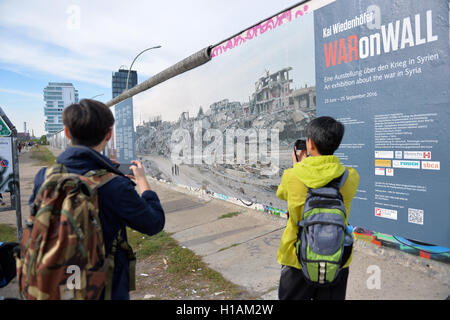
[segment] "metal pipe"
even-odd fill
[[[152,77],[138,85],[130,89],[125,91],[121,94],[104,104],[106,104],[109,108],[120,102],[135,95],[144,91],[176,76],[206,63],[211,60],[211,51],[212,47],[207,47],[201,50],[182,60]],[[64,130],[54,133],[53,136]]]
[[[136,86],[123,92],[123,93],[109,101],[105,104],[109,107],[111,107],[122,101],[161,83],[180,74],[197,67],[211,60],[211,47],[207,47],[188,57],[175,64]]]

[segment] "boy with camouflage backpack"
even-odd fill
[[[106,285],[108,272],[108,261],[106,257],[98,209],[97,189],[114,178],[115,174],[105,171],[92,171],[82,176],[68,173],[63,165],[57,163],[52,167],[47,168],[45,180],[41,187],[31,207],[31,213],[22,236],[21,258],[17,261],[19,292],[22,299],[37,299],[42,300],[53,299],[99,299]],[[72,271],[77,278],[71,283]]]
[[[22,238],[20,254],[17,260],[17,274],[21,296],[26,299],[129,299],[129,292],[134,286],[134,254],[127,241],[126,226],[151,236],[163,230],[165,220],[164,213],[157,195],[150,189],[142,164],[136,160],[130,168],[134,172],[132,177],[126,177],[117,169],[115,164],[101,154],[112,134],[114,119],[109,108],[101,102],[85,99],[66,108],[63,113],[64,132],[73,145],[60,154],[54,167],[41,169],[36,176],[33,194],[30,199],[31,215]],[[136,183],[141,193],[141,197],[135,190]]]

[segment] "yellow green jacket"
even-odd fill
[[[282,236],[277,256],[277,260],[281,265],[285,265],[301,269],[301,266],[296,256],[295,245],[298,230],[297,223],[301,218],[304,204],[307,194],[307,190],[306,186],[313,188],[323,187],[331,181],[344,173],[345,168],[340,162],[339,157],[333,156],[325,156],[309,157],[298,163],[291,168],[284,171],[281,181],[277,191],[277,196],[282,200],[287,200],[289,215],[287,225]],[[348,168],[349,176],[340,191],[342,195],[347,212],[346,225],[350,212],[351,202],[356,193],[359,182],[359,173],[353,168]],[[348,267],[352,257],[350,257],[344,267]]]

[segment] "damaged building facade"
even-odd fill
[[[261,202],[272,195],[279,182],[279,174],[292,165],[290,154],[295,140],[304,138],[305,128],[308,122],[316,117],[316,99],[314,86],[294,88],[293,81],[290,77],[291,67],[287,67],[273,73],[267,72],[255,82],[255,90],[250,95],[248,101],[242,102],[225,99],[219,100],[209,105],[204,112],[202,107],[195,116],[190,116],[188,112],[182,112],[178,120],[173,122],[162,121],[161,117],[154,118],[136,127],[136,151],[151,175],[169,181],[176,178],[178,182],[238,197],[244,199],[254,198]],[[257,163],[250,161],[250,153],[243,162],[231,164],[227,162],[220,162],[209,164],[184,164],[181,168],[181,176],[173,177],[170,170],[171,156],[171,143],[173,134],[176,129],[184,129],[191,134],[191,144],[195,137],[201,137],[209,129],[218,129],[225,138],[227,130],[242,129],[248,136],[251,131],[278,129],[279,160],[276,164],[278,175],[266,174],[268,167],[273,168],[272,164],[259,157]],[[246,149],[250,150],[250,135],[247,141],[244,137]],[[271,136],[268,135],[267,150],[271,149]],[[203,148],[207,147],[211,140],[202,140]],[[193,147],[190,154],[195,154]],[[237,159],[237,152],[233,159]]]
[[[288,106],[289,104],[289,97],[292,91],[290,85],[293,80],[289,78],[289,71],[293,68],[288,67],[271,74],[267,70],[265,76],[259,78],[255,85],[255,90],[248,105],[244,110],[244,114],[248,116],[263,113],[272,112]]]
[[[293,88],[293,81],[290,77],[291,67],[287,67],[272,73],[268,71],[255,82],[255,90],[246,102],[232,101],[228,99],[222,99],[211,104],[206,112],[190,117],[188,112],[182,112],[177,122],[163,122],[159,116],[136,127],[136,152],[145,154],[154,153],[170,157],[170,151],[169,144],[172,131],[181,127],[188,130],[193,130],[194,122],[200,120],[203,124],[203,129],[213,128],[223,131],[232,127],[245,129],[250,128],[277,128],[280,133],[280,144],[287,146],[297,139],[303,138],[305,125],[316,116],[316,101],[315,86],[306,86],[298,88]]]

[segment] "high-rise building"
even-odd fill
[[[115,129],[114,135],[115,145],[109,146],[110,149],[116,149],[116,160],[122,164],[129,164],[131,160],[135,160],[134,133],[133,101],[131,97],[119,103],[114,106],[115,118]],[[132,70],[131,71],[124,69],[119,69],[117,72],[113,72],[112,77],[112,97],[114,98],[126,90],[127,86],[127,78],[129,72],[128,85],[128,90],[137,84],[137,72]]]
[[[114,98],[124,92],[126,88],[126,84],[129,70],[125,69],[120,69],[116,72],[113,72],[112,79],[112,98]],[[135,70],[131,70],[129,76],[128,85],[128,89],[132,88],[133,87],[137,84],[138,79],[137,78],[137,73]]]
[[[62,111],[68,106],[79,101],[78,96],[78,91],[74,87],[72,83],[67,83],[49,82],[48,86],[44,88],[44,99],[45,103],[44,110],[44,114],[46,118],[45,123],[45,131],[50,134],[55,133],[63,129],[62,115]]]

